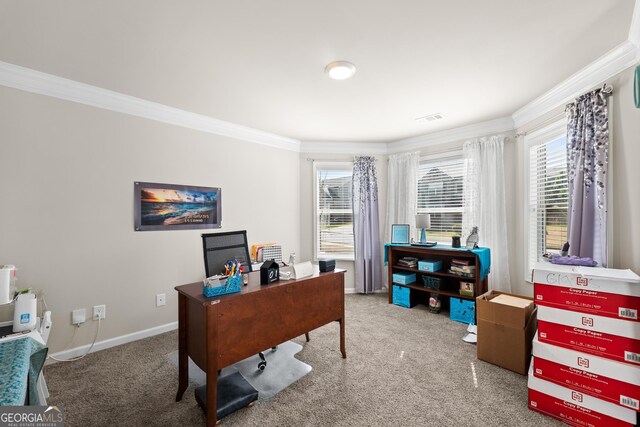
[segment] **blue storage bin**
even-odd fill
[[[418,269],[422,271],[434,272],[438,271],[442,269],[442,261],[440,260],[420,260],[418,263]]]
[[[412,292],[411,288],[402,287],[402,286],[393,285],[393,296],[392,298],[393,304],[407,308],[411,308],[415,306],[416,302]]]
[[[203,295],[207,298],[231,293],[240,292],[242,287],[242,277],[239,273],[238,275],[228,277],[226,281],[222,285],[210,287],[203,284]]]
[[[415,273],[403,272],[393,273],[393,281],[394,283],[403,284],[411,284],[416,282],[416,275]]]
[[[456,321],[467,324],[475,324],[475,301],[465,300],[453,297],[450,297],[450,319]]]

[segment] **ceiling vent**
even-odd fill
[[[435,113],[414,119],[418,122],[432,122],[444,119],[444,115],[441,113]]]

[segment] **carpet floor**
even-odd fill
[[[557,426],[563,424],[528,409],[526,377],[478,360],[475,346],[462,341],[467,325],[448,320],[447,313],[431,314],[422,305],[409,309],[387,304],[386,295],[346,295],[346,337],[347,359],[342,359],[339,350],[339,329],[336,322],[311,332],[311,342],[305,342],[304,336],[294,339],[305,348],[295,356],[314,368],[311,372],[269,400],[259,401],[254,407],[238,411],[222,420],[229,426],[533,426]],[[90,354],[78,362],[52,364],[44,368],[50,394],[49,404],[64,404],[66,426],[202,426],[205,422],[204,414],[195,403],[193,386],[188,387],[181,402],[175,402],[177,383],[177,369],[166,356],[177,349],[177,330],[164,334]]]

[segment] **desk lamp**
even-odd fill
[[[430,218],[430,214],[417,214],[415,217],[416,224],[416,228],[421,229],[420,238],[420,242],[415,245],[430,246],[435,246],[437,242],[427,242],[426,237],[426,231],[424,230],[431,228]]]

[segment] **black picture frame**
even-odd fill
[[[157,183],[143,182],[134,182],[134,231],[141,231],[208,229],[221,228],[222,219],[221,188]]]
[[[410,244],[410,224],[392,224],[391,241],[392,244]]]

